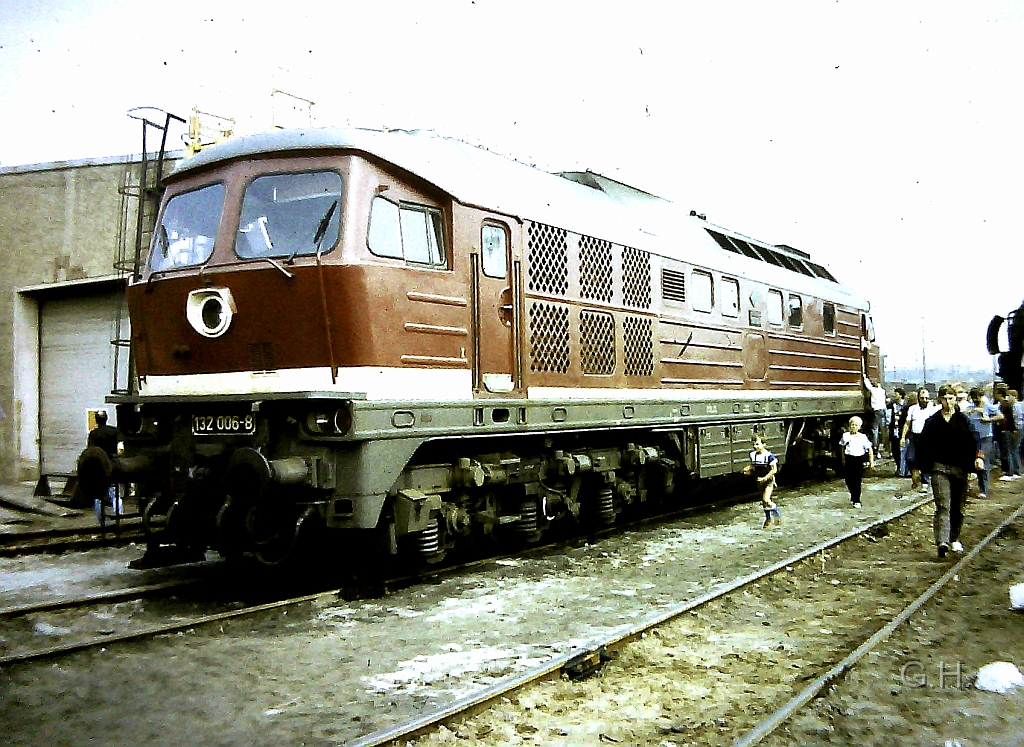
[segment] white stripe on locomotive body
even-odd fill
[[[816,400],[846,398],[853,398],[862,404],[863,396],[859,389],[823,389],[814,391],[782,389],[758,390],[713,388],[709,389],[683,388],[621,389],[612,388],[602,389],[580,388],[532,387],[528,390],[529,400],[546,401],[657,401],[685,402],[698,401],[728,401],[763,402],[777,400]]]
[[[289,369],[265,373],[239,372],[146,377],[140,389],[141,397],[244,395],[321,392],[343,395],[366,401],[425,402],[473,402],[471,371],[460,369],[383,368],[371,367],[340,369],[333,384],[328,367],[315,368]],[[673,388],[595,388],[529,387],[526,399],[530,401],[570,402],[733,401],[763,402],[777,400],[848,398],[863,399],[859,388],[837,389],[833,387],[810,390],[794,389],[773,389]],[[476,400],[480,405],[499,400]]]
[[[354,397],[370,400],[434,401],[468,401],[473,399],[472,372],[468,369],[452,369],[357,367],[339,369],[334,382],[329,367],[311,367],[262,372],[248,371],[202,374],[147,376],[140,383],[140,396],[203,396],[319,392],[350,394]]]
[[[379,158],[427,181],[465,205],[511,216],[523,221],[541,222],[575,233],[650,252],[663,259],[662,265],[671,267],[676,261],[692,268],[706,269],[776,288],[867,311],[870,304],[844,285],[793,271],[722,249],[709,234],[707,228],[746,240],[758,246],[773,246],[689,215],[685,210],[665,199],[588,172],[588,177],[600,177],[601,189],[532,167],[467,143],[428,132],[380,131],[328,127],[281,130],[234,138],[206,148],[178,164],[170,179],[237,158],[316,150],[344,150],[360,152]]]

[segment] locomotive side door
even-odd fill
[[[861,313],[862,375],[866,376],[877,386],[881,386],[884,373],[882,366],[881,353],[879,346],[874,343],[876,339],[872,317],[865,313]]]
[[[522,376],[518,342],[518,331],[520,327],[520,297],[521,264],[513,243],[516,233],[513,227],[500,220],[486,219],[478,224],[478,231],[471,255],[473,294],[473,338],[474,358],[473,369],[475,394],[509,395],[522,389]]]

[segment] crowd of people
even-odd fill
[[[934,535],[938,558],[964,551],[960,538],[968,492],[976,479],[978,498],[987,498],[994,464],[999,463],[1002,481],[1018,480],[1022,475],[1024,431],[1024,406],[1017,392],[999,384],[987,391],[979,386],[968,390],[961,382],[940,386],[934,403],[927,386],[909,394],[899,386],[890,394],[865,376],[864,383],[870,395],[869,426],[858,415],[851,418],[839,442],[842,465],[853,508],[862,508],[861,487],[864,470],[874,470],[875,459],[888,452],[895,463],[895,476],[910,479],[912,490],[927,494],[930,490],[935,500]],[[760,436],[756,436],[747,472],[756,476],[761,489],[765,528],[781,522],[781,514],[772,496],[778,464]]]

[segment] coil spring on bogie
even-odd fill
[[[429,520],[427,528],[416,534],[415,539],[417,551],[424,556],[430,556],[440,552],[440,534],[438,521],[435,517]]]
[[[515,526],[518,533],[528,535],[532,535],[538,531],[538,508],[536,500],[527,500],[522,502],[520,509],[520,517]]]
[[[606,488],[599,491],[597,509],[599,518],[603,523],[608,524],[613,523],[615,519],[614,502],[613,492],[611,488]]]

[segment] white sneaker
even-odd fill
[[[1012,481],[1016,479],[1014,476],[1005,475],[1000,477],[999,476],[999,481]]]
[[[964,552],[964,547],[959,541],[955,541],[951,543],[950,550],[955,553],[960,553]]]

